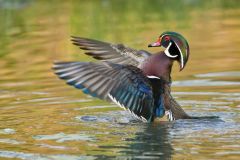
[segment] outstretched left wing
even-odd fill
[[[86,50],[85,54],[91,56],[96,59],[103,61],[107,61],[113,63],[127,65],[139,66],[139,64],[145,60],[145,59],[151,55],[150,53],[144,50],[137,50],[126,46],[122,44],[113,44],[106,42],[96,40],[87,38],[79,37],[72,36],[72,40],[73,44],[79,46],[81,49]]]
[[[62,79],[66,80],[68,84],[80,89],[85,93],[103,99],[107,100],[111,100],[123,108],[130,111],[135,117],[137,117],[143,121],[152,121],[154,117],[154,112],[155,108],[154,103],[154,99],[151,84],[147,77],[143,75],[142,71],[138,68],[134,66],[128,65],[122,65],[110,63],[75,62],[59,62],[55,63],[53,68],[58,76]]]

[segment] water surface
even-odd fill
[[[94,1],[40,1],[28,0],[16,1],[12,0],[6,1],[0,1],[0,76],[0,159],[41,160],[67,160],[116,158],[121,159],[204,159],[240,159],[240,120],[239,116],[240,108],[240,60],[240,3],[236,0],[227,1],[223,0],[206,1],[194,0],[146,1],[112,1],[108,0]],[[197,116],[211,115],[220,117],[219,119],[203,120],[179,120],[175,122],[162,122],[154,124],[147,124],[136,121],[126,112],[114,105],[90,97],[67,85],[53,74],[51,67],[54,60],[70,60],[95,61],[86,56],[75,46],[70,43],[70,35],[75,35],[113,42],[123,42],[129,46],[154,52],[160,49],[147,49],[147,44],[154,41],[165,30],[173,30],[181,33],[188,39],[191,50],[190,60],[183,71],[179,72],[178,64],[174,65],[173,74],[173,95],[189,114]]]

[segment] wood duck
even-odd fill
[[[113,44],[91,39],[72,36],[72,40],[73,44],[79,46],[81,49],[86,50],[85,54],[91,56],[96,59],[102,61],[98,63],[92,62],[55,62],[53,68],[59,77],[60,78],[66,80],[66,83],[82,90],[86,94],[108,101],[112,101],[124,109],[129,111],[135,117],[145,122],[151,122],[166,115],[169,121],[180,119],[188,119],[193,118],[188,115],[174,99],[171,94],[171,73],[173,62],[176,61],[180,64],[180,71],[183,70],[188,60],[190,52],[188,43],[184,37],[179,33],[167,31],[161,34],[155,43],[149,44],[148,47],[163,47],[166,49],[155,54],[152,54],[144,50],[138,50],[130,48],[122,44]]]

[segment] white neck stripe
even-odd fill
[[[183,55],[180,48],[179,47],[176,43],[175,44],[177,47],[181,55],[180,54],[181,60],[181,68],[183,68],[184,64]]]

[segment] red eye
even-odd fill
[[[164,39],[165,41],[169,41],[170,39],[170,37],[169,36],[165,36]]]

